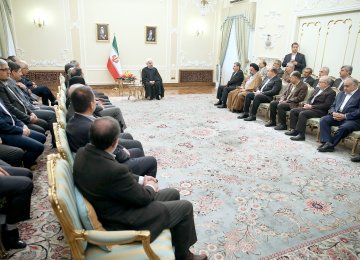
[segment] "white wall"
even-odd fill
[[[62,69],[65,63],[73,59],[78,59],[84,71],[87,82],[91,84],[112,84],[113,80],[107,70],[106,65],[113,35],[116,34],[118,44],[119,54],[123,69],[139,75],[139,71],[145,66],[144,62],[149,57],[153,58],[155,65],[159,70],[165,82],[178,82],[179,69],[214,69],[217,62],[217,48],[218,8],[211,9],[206,16],[201,16],[198,1],[192,0],[124,0],[120,1],[116,0],[89,1],[81,0],[12,0],[12,7],[14,13],[17,49],[17,55],[29,62],[33,69]],[[96,42],[96,23],[109,23],[111,38],[109,42]],[[145,44],[145,38],[144,33],[146,25],[157,26],[158,39],[156,44]],[[32,17],[38,8],[45,14],[46,26],[42,29],[36,28],[32,23]],[[200,35],[196,35],[196,31],[200,31]]]

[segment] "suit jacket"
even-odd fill
[[[164,91],[163,82],[161,77],[158,71],[155,67],[153,67],[154,73],[154,77],[152,80],[153,80],[160,85],[160,92],[162,93],[158,93],[162,96],[160,97],[164,97]],[[150,71],[151,70],[147,67],[144,67],[142,70],[142,75],[141,73],[142,81],[142,82],[145,86],[148,85],[151,80],[150,76],[151,76]]]
[[[75,113],[73,117],[69,120],[66,126],[66,132],[68,141],[71,151],[76,153],[79,148],[83,147],[90,142],[89,135],[90,128],[93,122],[91,119],[81,114]],[[119,144],[114,154],[119,162],[124,162],[130,158],[123,150],[124,147]]]
[[[316,80],[312,77],[310,76],[306,78],[305,77],[301,77],[301,80],[305,82],[306,83],[307,83],[311,86],[313,86],[313,85],[315,81]],[[305,78],[305,81],[304,80]]]
[[[11,88],[10,84],[10,80],[6,80],[8,81],[0,81],[0,97],[3,101],[3,103],[12,115],[14,115],[20,120],[26,124],[30,124],[30,117],[31,111],[24,105],[26,104],[21,103],[17,97],[14,91],[10,91],[9,88]]]
[[[354,120],[358,121],[359,124],[360,122],[360,91],[358,88],[357,90],[351,97],[346,104],[342,112],[340,112],[346,115],[346,120]],[[331,106],[329,110],[330,114],[334,112],[339,112],[341,106],[346,96],[345,92],[341,92],[336,96],[335,100]]]
[[[343,80],[341,78],[337,78],[334,82],[332,86],[333,87],[337,88],[341,91],[345,90],[344,89],[344,84],[342,84]]]
[[[239,71],[235,73],[236,72],[233,72],[231,77],[226,86],[231,87],[236,87],[241,85],[244,79],[244,75],[242,70],[239,70]]]
[[[129,229],[144,230],[150,230],[152,242],[162,231],[162,230],[169,227],[170,214],[165,206],[160,202],[154,200],[156,192],[150,187],[145,187],[137,183],[133,175],[129,171],[127,166],[116,161],[113,156],[104,151],[98,149],[90,143],[80,149],[76,155],[73,168],[74,182],[84,196],[93,206],[100,221],[106,230],[125,230]]]
[[[266,95],[267,96],[272,97],[276,95],[280,92],[282,86],[282,82],[280,78],[277,76],[272,77],[270,80],[263,90],[262,90],[262,94]],[[261,90],[261,89],[266,82],[268,78],[265,78],[262,82],[262,83],[258,88],[258,90]]]
[[[336,93],[331,87],[327,87],[320,95],[317,96],[316,97],[317,94],[320,90],[320,88],[316,88],[312,95],[311,95],[307,101],[307,105],[308,104],[312,105],[312,110],[316,110],[320,112],[325,112],[326,114],[334,100],[335,100]],[[311,103],[312,100],[316,95],[314,102]]]
[[[298,52],[295,57],[295,61],[297,61],[297,65],[295,65],[295,70],[300,72],[301,74],[302,72],[302,70],[306,67],[306,63],[305,56],[302,54]],[[285,55],[282,65],[284,67],[286,67],[287,63],[291,61],[292,53]]]
[[[24,124],[14,116],[11,116],[6,113],[4,109],[0,106],[0,136],[1,134],[8,135],[22,135],[23,133],[23,128]],[[5,106],[2,101],[0,98],[0,102]],[[13,119],[15,124],[14,126],[13,124]],[[11,114],[11,113],[9,110],[8,112]]]
[[[295,86],[291,83],[290,83],[280,99],[280,101],[286,101],[286,103],[289,103],[291,109],[299,106],[299,103],[303,101],[305,99],[308,89],[308,88],[305,82],[301,81]],[[295,87],[294,91],[292,93],[292,88]]]

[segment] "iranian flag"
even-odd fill
[[[114,79],[119,78],[122,71],[121,65],[119,59],[119,55],[117,45],[116,37],[114,36],[112,44],[110,53],[107,64],[107,67],[110,73]]]

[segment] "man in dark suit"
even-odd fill
[[[81,86],[74,90],[71,95],[71,102],[73,105],[75,112],[74,116],[69,121],[66,126],[66,132],[70,148],[73,152],[77,152],[79,148],[85,146],[89,141],[89,130],[91,125],[95,119],[93,116],[93,112],[96,105],[95,97],[90,87],[86,86]],[[136,148],[127,149],[121,145],[119,145],[114,154],[116,156],[116,160],[127,165],[133,173],[141,176],[148,175],[155,177],[157,172],[157,162],[155,158],[151,156],[144,156],[144,153],[142,149]]]
[[[308,119],[313,118],[319,118],[327,114],[329,109],[335,98],[336,94],[334,90],[330,86],[332,79],[328,76],[324,76],[320,78],[319,85],[307,101],[307,103],[301,108],[295,108],[290,111],[290,130],[284,133],[287,135],[292,136],[290,139],[294,141],[301,141],[305,140],[306,123]]]
[[[290,79],[291,83],[290,83],[285,91],[281,97],[279,101],[274,100],[270,102],[270,121],[264,126],[268,127],[275,126],[275,130],[287,130],[286,119],[286,112],[294,108],[299,106],[299,103],[305,99],[308,89],[307,85],[301,80],[301,74],[297,71],[291,72]],[[278,125],[276,127],[276,119],[276,115],[278,115]]]
[[[149,97],[152,101],[155,97],[158,101],[159,100],[164,97],[164,89],[162,79],[158,71],[153,65],[153,61],[149,58],[146,63],[147,66],[142,69],[142,83],[144,84],[145,90],[145,98]]]
[[[331,87],[334,87],[342,91],[344,90],[344,86],[343,86],[346,79],[351,77],[352,72],[353,68],[352,66],[348,65],[343,65],[341,68],[340,73],[339,71],[340,77],[335,80],[333,86]]]
[[[52,106],[57,105],[57,102],[55,97],[47,86],[39,86],[28,78],[27,77],[29,70],[28,64],[24,61],[19,61],[18,64],[20,65],[22,74],[21,81],[31,92],[38,96],[42,98],[42,104],[45,105],[49,106],[49,99],[50,101]]]
[[[33,188],[32,178],[33,176],[30,170],[16,167],[12,167],[0,159],[0,198],[5,198],[5,203],[0,209],[0,213],[6,215],[6,222],[5,229],[2,234],[3,238],[2,240],[6,250],[13,249],[18,249],[25,248],[26,244],[20,237],[17,225],[18,222],[30,219],[30,212],[31,196]]]
[[[23,157],[24,155],[24,151],[20,148],[13,146],[6,145],[2,143],[2,140],[0,140],[0,159],[13,166],[19,167],[22,166]]]
[[[299,46],[299,44],[295,42],[291,44],[292,51],[291,53],[286,55],[284,58],[282,65],[284,67],[286,67],[289,62],[293,63],[295,66],[295,70],[300,72],[301,73],[303,69],[304,68],[306,67],[306,63],[305,56],[302,54],[298,52]]]
[[[44,149],[44,144],[46,140],[45,135],[29,129],[19,120],[14,116],[11,115],[11,114],[3,104],[0,97],[0,137],[3,144],[20,148],[26,151],[24,152],[23,159],[24,167],[29,168],[36,163],[36,159],[40,156]]]
[[[360,92],[358,89],[359,82],[355,79],[351,78],[347,78],[343,84],[344,92],[340,92],[337,96],[329,111],[328,115],[322,117],[320,121],[320,140],[322,144],[318,149],[319,152],[333,152],[335,146],[339,143],[341,139],[345,137],[354,131],[360,130]],[[338,130],[337,130],[332,137],[331,130],[331,126],[339,126]]]
[[[226,85],[221,85],[218,87],[217,94],[218,102],[213,105],[218,106],[218,108],[227,108],[227,104],[226,104],[229,92],[233,91],[237,87],[241,85],[244,79],[244,75],[241,69],[240,70],[241,66],[239,62],[235,62],[233,66],[233,71],[232,75],[230,79]]]
[[[118,123],[112,118],[108,117],[96,118],[90,129],[90,143],[78,151],[75,158],[73,170],[75,184],[83,195],[94,207],[100,221],[106,230],[125,230],[129,229],[142,230],[149,230],[151,234],[151,241],[155,240],[162,230],[169,228],[171,230],[176,259],[196,259],[189,251],[189,247],[195,243],[197,239],[193,216],[193,208],[191,203],[181,199],[178,191],[174,189],[159,190],[157,180],[150,176],[146,176],[140,181],[138,177],[131,174],[126,165],[118,163],[112,155],[118,146],[118,137],[120,130]],[[208,259],[205,255],[200,259]]]
[[[319,71],[319,78],[315,80],[313,84],[312,83],[312,87],[316,89],[318,87],[319,83],[319,79],[324,76],[328,76],[329,74],[329,68],[327,67],[321,67]],[[334,82],[334,81],[331,77],[330,80],[331,78],[330,87],[332,87],[332,86]]]
[[[303,70],[303,76],[301,78],[302,81],[309,84],[310,86],[314,86],[313,85],[315,81],[315,79],[311,76],[313,72],[312,68],[311,68],[308,67]]]
[[[282,81],[277,75],[277,69],[273,67],[269,69],[267,74],[267,78],[264,79],[256,92],[251,92],[246,95],[245,100],[244,109],[244,113],[237,118],[239,119],[243,119],[246,121],[252,121],[256,120],[257,109],[258,109],[261,103],[270,103],[273,99],[273,97],[279,93],[281,89],[282,85]],[[252,100],[253,102],[251,112],[250,107]]]

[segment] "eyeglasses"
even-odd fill
[[[10,71],[10,68],[2,68],[4,69],[0,69],[2,71]]]

